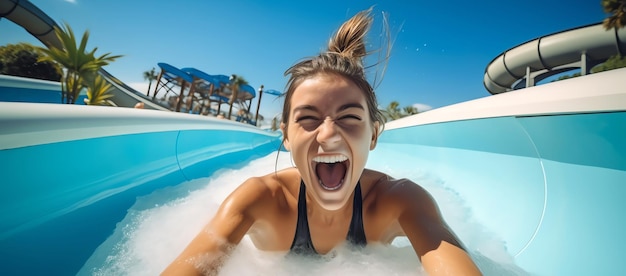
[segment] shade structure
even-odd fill
[[[193,95],[193,78],[189,74],[174,66],[163,62],[157,64],[161,70],[157,78],[157,82],[152,97],[153,101],[157,99],[157,95],[161,95],[160,100],[164,101],[170,109],[179,112],[181,108],[182,102],[185,92],[189,95]]]

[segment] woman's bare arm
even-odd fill
[[[254,204],[256,198],[259,194],[254,187],[258,187],[261,185],[253,185],[257,180],[248,180],[237,189],[222,203],[215,216],[190,243],[183,251],[162,273],[162,275],[212,275],[217,274],[219,268],[232,249],[238,244],[254,222],[247,214],[248,208]]]
[[[409,239],[424,268],[429,275],[481,275],[480,271],[464,248],[461,242],[444,221],[434,200],[427,191],[411,182],[411,185],[400,185],[402,192],[393,194],[400,195],[404,210],[398,220],[404,232]]]

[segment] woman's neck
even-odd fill
[[[329,210],[324,208],[308,193],[306,194],[307,206],[307,215],[309,222],[313,221],[315,222],[322,223],[325,225],[331,225],[337,222],[337,221],[344,222],[352,217],[353,201],[354,192],[352,192],[349,198],[343,206],[338,209],[334,210]]]

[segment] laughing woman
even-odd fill
[[[292,154],[295,167],[247,180],[227,197],[214,217],[186,248],[166,269],[163,274],[176,275],[216,274],[224,260],[247,233],[259,250],[284,251],[293,254],[324,254],[345,243],[357,248],[373,243],[389,244],[395,237],[406,236],[410,241],[426,272],[430,275],[479,275],[480,272],[456,236],[442,218],[438,207],[429,193],[418,185],[406,179],[395,179],[381,172],[365,169],[369,151],[374,149],[384,121],[372,87],[366,79],[363,59],[366,55],[364,39],[372,22],[371,9],[359,13],[344,23],[330,41],[326,52],[300,62],[285,71],[289,75],[281,126],[284,136],[284,145]]]

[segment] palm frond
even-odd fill
[[[99,69],[114,61],[123,55],[113,55],[106,53],[98,57],[96,56],[97,46],[87,52],[88,39],[90,35],[89,31],[85,31],[82,36],[79,43],[72,29],[66,22],[62,27],[55,27],[55,33],[61,44],[60,48],[52,46],[48,49],[44,48],[39,49],[46,55],[40,60],[54,62],[65,68],[64,75],[62,78],[62,95],[67,97],[67,103],[74,103],[80,93],[80,91],[86,87],[91,87],[92,92],[104,89],[102,86],[94,87],[90,86],[95,85]],[[105,97],[101,102],[108,98]]]
[[[111,85],[107,83],[100,75],[97,75],[87,89],[87,105],[108,105],[107,100],[114,96],[109,93],[111,89]]]
[[[623,28],[626,24],[626,0],[602,0],[601,4],[602,4],[604,12],[608,14],[608,17],[603,20],[603,27],[607,30],[618,28],[616,29]]]

